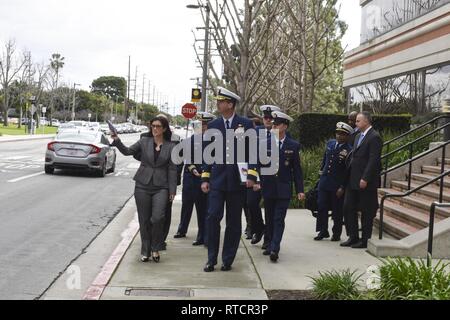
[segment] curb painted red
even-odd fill
[[[113,274],[117,268],[129,247],[137,234],[139,230],[139,225],[138,220],[136,215],[135,217],[130,223],[127,228],[121,235],[123,239],[116,248],[103,266],[100,272],[87,290],[82,299],[85,300],[99,300],[103,293]]]

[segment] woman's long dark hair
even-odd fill
[[[153,137],[152,129],[151,125],[156,121],[162,122],[161,123],[164,129],[166,129],[166,130],[163,134],[163,136],[164,140],[170,142],[172,137],[172,133],[170,128],[169,123],[167,119],[163,117],[154,117],[150,122],[148,137]]]

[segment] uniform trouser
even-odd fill
[[[250,216],[251,224],[251,234],[262,234],[264,231],[264,222],[262,216],[262,211],[260,207],[261,197],[262,199],[261,191],[256,192],[251,189],[247,189],[247,204]]]
[[[352,239],[359,239],[358,220],[358,208],[361,212],[362,240],[366,241],[372,237],[373,221],[376,215],[378,208],[378,199],[377,190],[352,190],[347,187],[344,203],[344,220],[348,236]]]
[[[244,214],[246,221],[246,226],[245,233],[250,232],[251,232],[252,225],[251,214],[248,206],[247,199],[247,189],[244,193],[243,208]]]
[[[316,232],[328,232],[328,227],[329,215],[328,215],[330,208],[332,211],[333,227],[332,231],[334,236],[340,237],[342,233],[343,221],[343,212],[344,196],[338,199],[336,195],[336,191],[332,191],[324,190],[319,189],[318,194],[318,212],[316,224]]]
[[[197,219],[198,231],[196,240],[200,242],[205,242],[205,225],[206,221],[207,201],[207,195],[201,191],[200,186],[194,186],[189,188],[183,188],[182,195],[182,205],[181,212],[180,223],[178,227],[178,233],[183,234],[187,234],[188,229],[192,215],[194,204],[196,209],[197,215]]]
[[[285,219],[288,208],[289,207],[290,199],[275,199],[265,198],[266,223],[266,229],[265,238],[264,242],[270,242],[270,244],[266,250],[272,251],[277,253],[280,251],[280,247],[285,227]]]
[[[226,207],[226,226],[222,254],[222,261],[224,265],[231,266],[234,261],[236,255],[240,240],[242,228],[241,218],[242,214],[242,210],[245,198],[244,190],[231,192],[216,190],[211,190],[208,197],[208,214],[207,218],[208,250],[208,264],[216,266],[219,249],[221,228],[220,224],[224,214],[224,204]]]
[[[164,235],[164,223],[167,204],[167,200],[169,196],[167,189],[153,189],[143,185],[136,184],[135,191],[135,199],[137,207],[140,229],[141,243],[142,241],[141,254],[149,257],[152,251],[159,251],[163,249]]]

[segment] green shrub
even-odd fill
[[[357,275],[356,271],[351,272],[349,269],[342,271],[334,271],[322,273],[320,271],[318,277],[311,277],[313,285],[313,294],[316,299],[325,300],[352,300],[361,296],[358,287],[358,282],[362,275]]]
[[[380,288],[373,291],[377,299],[392,300],[450,300],[450,275],[445,269],[449,266],[440,261],[434,266],[427,267],[426,261],[422,260],[415,261],[410,258],[390,258],[382,260],[383,264],[380,268]]]
[[[304,113],[296,117],[289,130],[292,136],[301,143],[304,149],[307,149],[319,145],[323,141],[334,137],[335,130],[337,122],[347,122],[347,115],[339,114]],[[381,133],[388,130],[397,133],[401,133],[409,130],[411,122],[411,115],[373,115],[373,127]]]

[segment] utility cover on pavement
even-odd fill
[[[190,297],[191,295],[191,290],[189,289],[156,289],[136,288],[127,288],[125,292],[125,295],[131,296],[154,297]]]

